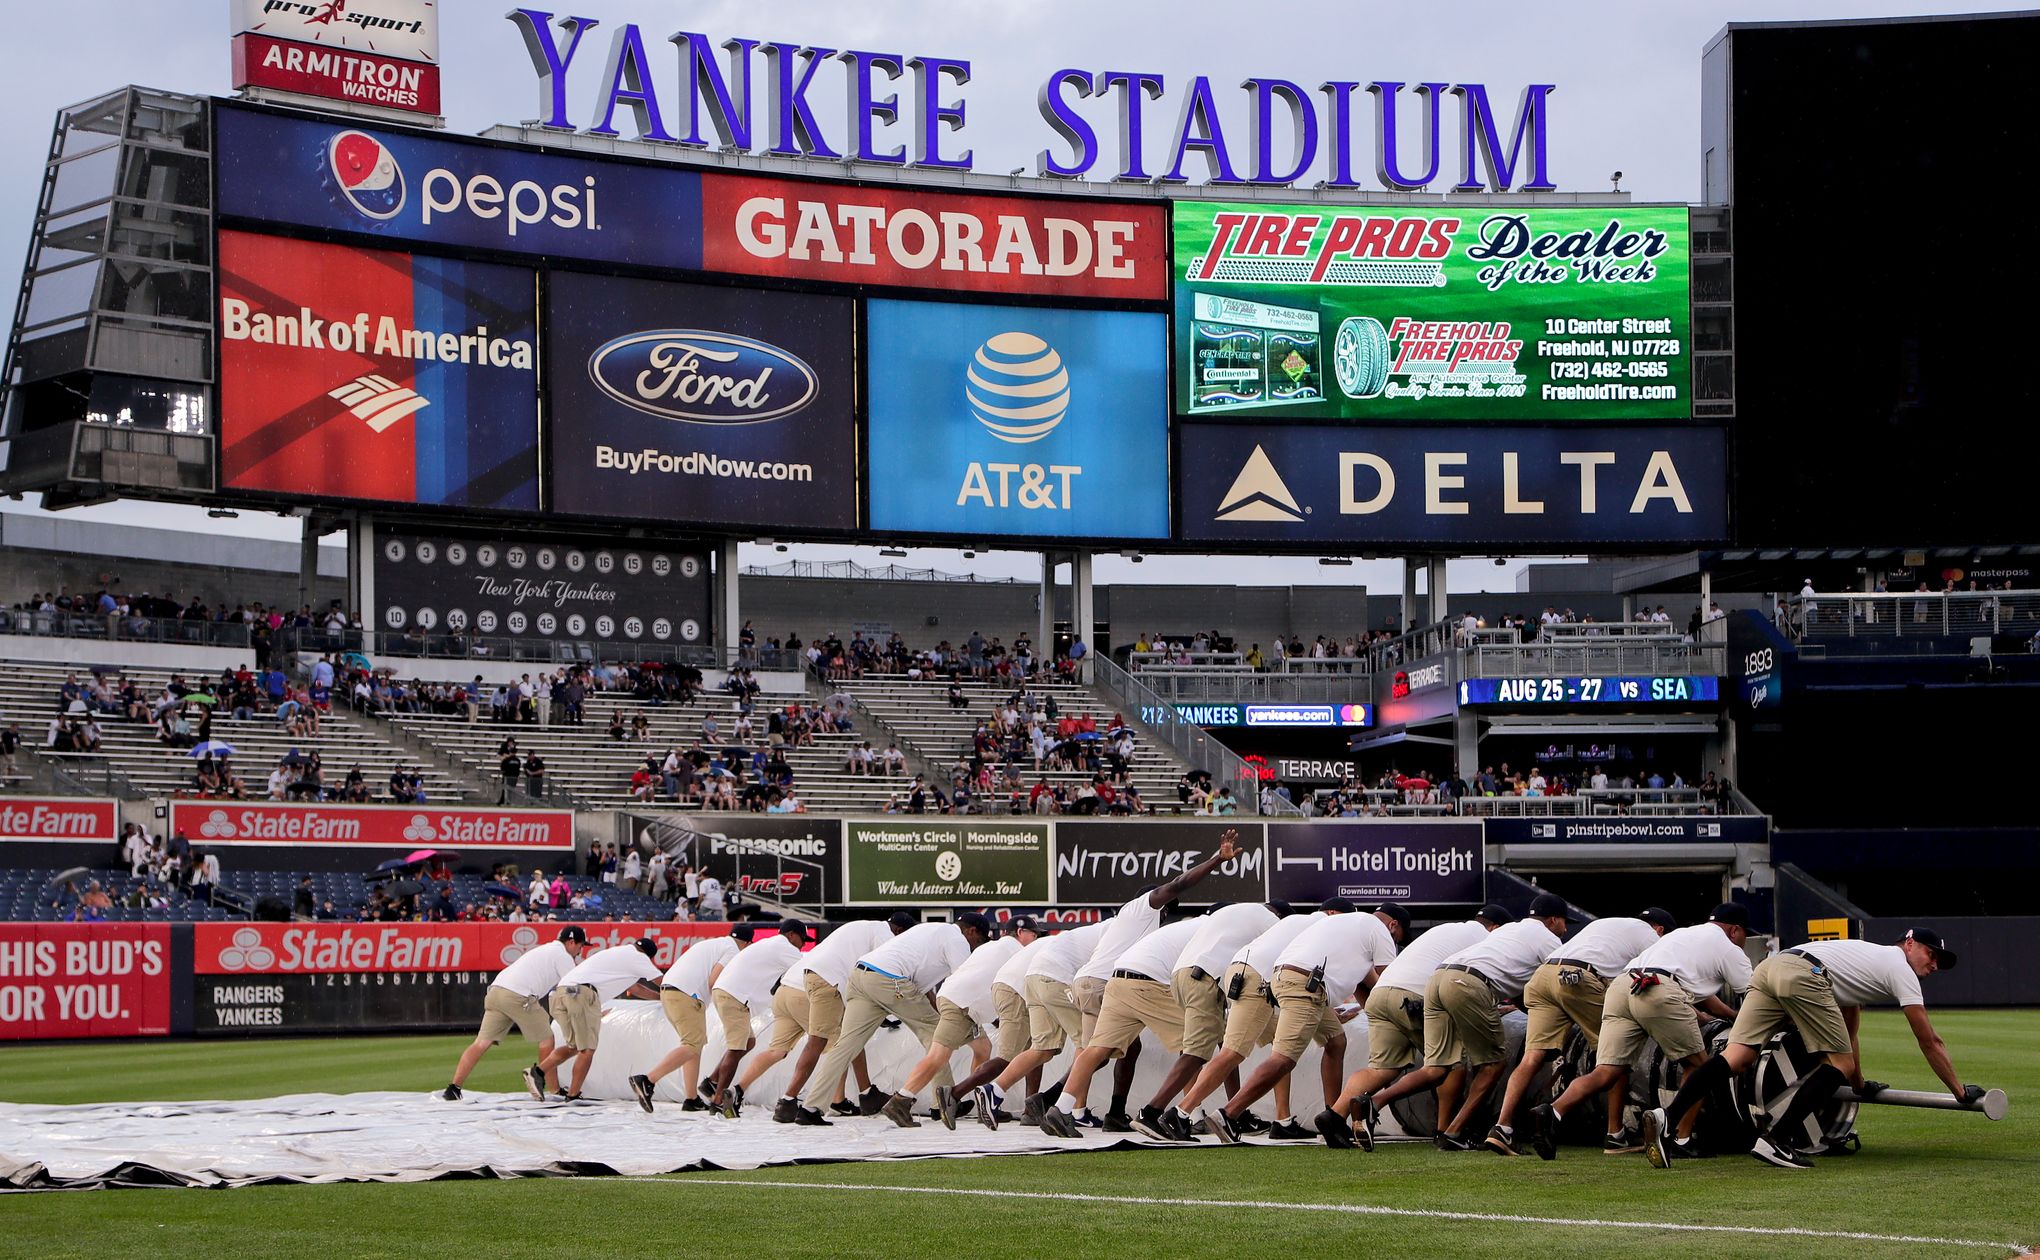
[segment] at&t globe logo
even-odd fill
[[[965,392],[973,417],[998,439],[1013,444],[1031,444],[1051,434],[1063,421],[1071,404],[1069,374],[1058,352],[1034,334],[1014,331],[997,334],[978,347],[966,372]]]
[[[352,130],[337,133],[327,145],[328,173],[338,193],[352,208],[366,217],[381,222],[393,219],[404,207],[407,195],[404,173],[387,147],[375,138],[361,132]]]

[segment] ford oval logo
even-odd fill
[[[659,417],[690,423],[736,425],[766,422],[797,412],[813,401],[820,387],[816,372],[804,361],[779,347],[741,336],[701,330],[657,330],[630,334],[609,341],[592,353],[588,365],[590,378],[604,393],[627,406]]]

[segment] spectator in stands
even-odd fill
[[[514,746],[514,741],[505,741],[506,750],[502,752],[499,764],[500,785],[499,804],[509,804],[516,790],[522,774],[523,763]]]
[[[697,903],[694,908],[696,920],[708,922],[720,922],[726,919],[726,905],[722,882],[711,875],[702,875],[698,881],[699,891]]]
[[[524,758],[523,769],[527,794],[534,798],[546,800],[547,794],[546,765],[535,748]]]
[[[556,912],[566,908],[572,896],[572,888],[564,873],[560,872],[555,874],[548,887],[548,900],[551,909]]]

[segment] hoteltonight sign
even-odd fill
[[[1554,191],[1549,164],[1549,84],[1528,84],[1511,112],[1478,83],[1331,80],[1311,91],[1286,78],[1250,77],[1243,82],[1245,125],[1226,124],[1210,77],[1171,78],[1155,72],[1064,67],[1052,71],[1037,89],[1037,110],[1054,139],[1035,156],[1040,176],[1189,183],[1186,164],[1197,157],[1211,186],[1284,186],[1319,172],[1325,188],[1358,189],[1362,165],[1389,191],[1426,190],[1456,171],[1455,192]],[[615,138],[629,125],[642,140],[693,148],[970,171],[974,152],[943,133],[967,129],[972,68],[968,59],[891,51],[839,49],[740,37],[716,41],[697,31],[650,36],[639,25],[537,8],[516,8],[506,15],[521,34],[537,83],[537,128]],[[578,115],[569,105],[569,82],[592,108]],[[1457,120],[1457,142],[1448,153],[1446,115]],[[829,99],[845,102],[827,126]],[[662,41],[674,52],[653,54]]]

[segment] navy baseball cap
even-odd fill
[[[585,944],[587,939],[584,929],[577,925],[568,925],[561,928],[557,936],[558,941],[568,943]]]
[[[735,939],[749,943],[755,935],[755,926],[752,922],[746,921],[734,924],[731,929],[730,935]]]
[[[1279,918],[1288,917],[1296,912],[1288,901],[1276,899],[1264,903],[1266,908],[1275,913]]]
[[[1676,918],[1669,911],[1659,907],[1653,906],[1645,909],[1637,917],[1645,922],[1659,927],[1666,931],[1674,930],[1679,926]]]
[[[778,931],[784,935],[796,936],[804,942],[814,939],[811,930],[804,922],[793,919],[786,919],[779,922]]]
[[[1496,902],[1485,905],[1476,913],[1476,917],[1496,926],[1506,925],[1516,919],[1515,914]]]
[[[966,912],[956,917],[955,922],[958,927],[974,927],[983,935],[987,937],[994,935],[993,927],[985,915],[977,912]]]
[[[1004,930],[1009,933],[1017,933],[1023,931],[1030,931],[1040,935],[1042,931],[1041,925],[1030,915],[1015,915],[1004,924]]]
[[[895,912],[888,917],[886,921],[896,932],[905,930],[919,924],[919,919],[915,914],[904,910]]]
[[[1390,902],[1385,902],[1377,907],[1376,913],[1388,916],[1396,922],[1406,937],[1411,925],[1411,917],[1407,909],[1398,903]]]
[[[640,937],[634,943],[634,947],[648,958],[654,958],[658,950],[658,940],[648,937]]]
[[[1534,917],[1562,916],[1571,919],[1569,903],[1562,897],[1545,891],[1536,895],[1530,904],[1528,915]]]
[[[1917,927],[1908,930],[1902,940],[1912,940],[1932,950],[1940,969],[1945,970],[1953,969],[1957,963],[1957,955],[1946,947],[1943,939],[1940,934],[1929,928]]]
[[[1357,904],[1348,898],[1335,896],[1321,902],[1319,909],[1327,913],[1352,913],[1357,911]]]
[[[1746,928],[1750,925],[1747,908],[1740,903],[1732,902],[1724,902],[1717,906],[1708,917],[1710,922]]]

